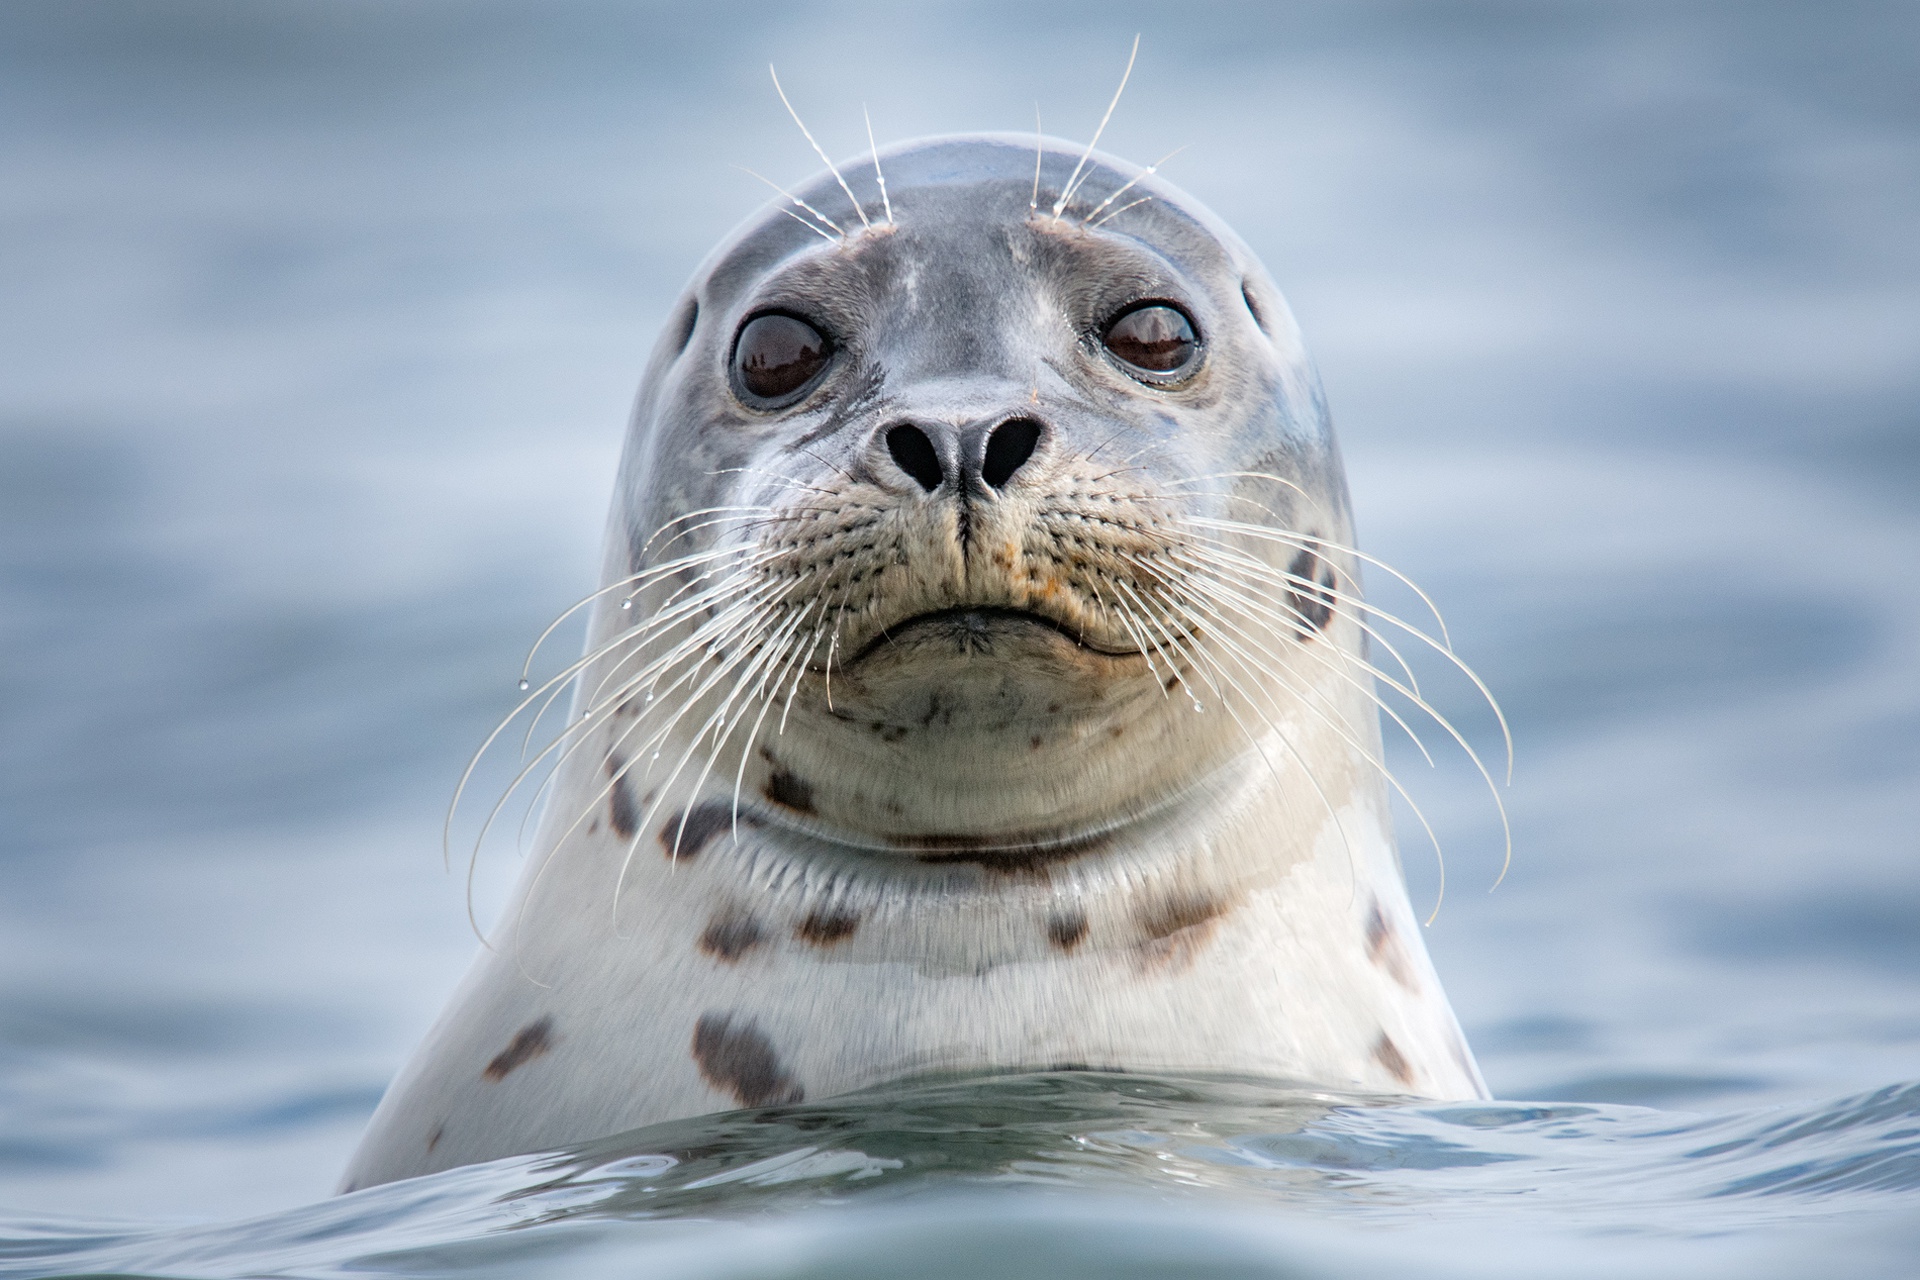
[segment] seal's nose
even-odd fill
[[[979,486],[1002,491],[1033,455],[1044,431],[1040,423],[1030,418],[1016,417],[1000,422],[987,431],[954,432],[951,428],[935,426],[937,437],[921,426],[910,422],[897,423],[885,433],[885,444],[895,465],[931,494],[951,476],[961,482],[959,488],[977,490]]]

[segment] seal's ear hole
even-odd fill
[[[937,453],[932,443],[924,432],[911,424],[901,424],[889,429],[886,438],[889,452],[897,465],[930,493],[939,486],[943,478],[943,470]]]
[[[1243,300],[1250,314],[1263,333],[1269,333],[1268,326],[1259,306],[1255,300],[1250,285],[1243,280],[1241,290]]]
[[[697,299],[689,295],[676,319],[677,335],[674,346],[674,354],[676,358],[684,352],[692,336],[698,320],[699,310]]]
[[[1198,344],[1192,323],[1185,314],[1167,303],[1148,303],[1125,312],[1111,323],[1104,334],[1103,341],[1108,350],[1126,364],[1147,373],[1166,374],[1180,371],[1192,361]]]
[[[828,339],[809,323],[789,314],[771,313],[754,317],[744,325],[736,339],[732,362],[738,385],[751,395],[764,400],[779,400],[794,394],[811,382],[825,366],[832,351]]]
[[[1000,424],[990,435],[984,455],[981,474],[987,484],[997,489],[1004,487],[1016,472],[1032,455],[1041,435],[1041,425],[1031,419],[1017,418]]]

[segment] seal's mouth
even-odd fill
[[[855,664],[890,645],[944,639],[963,652],[992,653],[996,638],[1012,631],[1044,630],[1081,650],[1110,657],[1139,657],[1138,649],[1112,649],[1093,643],[1082,631],[1046,614],[1014,608],[978,605],[950,607],[913,615],[886,626],[848,657],[847,664]]]

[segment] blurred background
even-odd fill
[[[415,0],[68,0],[0,7],[0,1137],[0,1204],[41,1214],[234,1216],[328,1193],[364,1119],[472,954],[458,876],[441,872],[438,824],[465,757],[513,701],[521,654],[548,619],[594,587],[598,540],[628,404],[652,337],[696,262],[767,194],[738,164],[790,183],[817,167],[766,80],[770,60],[830,153],[862,151],[864,102],[882,140],[980,128],[1090,135],[1138,30],[1141,59],[1102,148],[1144,163],[1185,145],[1165,172],[1241,232],[1287,291],[1319,361],[1349,462],[1363,546],[1424,584],[1513,721],[1515,865],[1498,892],[1499,823],[1458,760],[1408,783],[1443,835],[1450,884],[1429,944],[1497,1095],[1718,1110],[1839,1094],[1920,1077],[1920,49],[1920,8],[1908,3],[1267,0],[1248,4],[1044,3],[701,5]],[[1433,857],[1402,827],[1417,904],[1435,898]],[[1446,698],[1485,752],[1499,739],[1460,687]],[[482,915],[513,871],[510,855],[483,865]]]

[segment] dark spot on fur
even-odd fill
[[[1137,921],[1143,935],[1140,952],[1143,964],[1150,968],[1161,967],[1180,968],[1190,964],[1198,951],[1210,938],[1227,907],[1216,899],[1194,896],[1168,898],[1156,908],[1142,914]]]
[[[1331,567],[1326,565],[1313,550],[1303,548],[1294,557],[1287,570],[1291,585],[1287,595],[1288,607],[1302,625],[1295,628],[1297,637],[1303,641],[1324,630],[1333,613],[1334,597],[1333,592],[1334,580]]]
[[[1052,944],[1063,951],[1071,951],[1083,941],[1088,932],[1088,923],[1084,914],[1078,911],[1066,911],[1050,916],[1047,923],[1047,935]]]
[[[764,794],[769,800],[798,812],[810,814],[814,812],[812,786],[785,769],[779,769],[770,775],[764,788]]]
[[[609,819],[613,830],[622,840],[631,840],[637,828],[639,818],[630,787],[624,772],[625,762],[618,755],[609,755],[606,764],[606,769],[612,781],[609,796]]]
[[[546,1054],[553,1048],[552,1017],[543,1017],[522,1028],[507,1046],[486,1065],[483,1072],[484,1077],[495,1082],[501,1081],[522,1065]]]
[[[1412,1069],[1403,1055],[1388,1035],[1383,1031],[1373,1046],[1372,1055],[1375,1060],[1403,1085],[1411,1087],[1413,1083]]]
[[[664,853],[670,858],[687,859],[697,856],[718,836],[732,829],[732,810],[730,804],[720,801],[704,801],[683,814],[671,818],[661,827],[658,837]]]
[[[804,1099],[804,1091],[785,1071],[771,1043],[752,1019],[712,1013],[701,1016],[694,1031],[691,1052],[702,1076],[712,1087],[731,1094],[743,1107],[794,1104]]]
[[[444,1124],[436,1126],[427,1138],[426,1149],[429,1154],[433,1152],[444,1135]]]
[[[1141,930],[1149,941],[1171,936],[1175,933],[1207,924],[1222,914],[1225,908],[1216,900],[1203,897],[1181,897],[1170,899],[1140,918]]]
[[[828,907],[814,911],[801,920],[795,930],[795,938],[820,947],[832,946],[852,936],[859,927],[861,920],[859,914],[845,908]]]
[[[1044,744],[1044,740],[1042,736],[1035,735],[1030,738],[1030,749],[1037,750],[1041,749]]]
[[[932,865],[972,864],[991,874],[1012,879],[1043,881],[1049,880],[1054,866],[1096,851],[1105,846],[1109,838],[1105,833],[1079,839],[1046,843],[1036,839],[1029,843],[1020,842],[1019,836],[1003,837],[989,844],[975,837],[936,835],[896,839],[894,843],[899,847],[918,850],[916,861]]]
[[[991,874],[1011,879],[1045,882],[1050,879],[1053,864],[1059,859],[1044,851],[1022,850],[982,850],[974,852],[951,852],[918,854],[915,861],[933,865],[972,864]]]
[[[588,835],[597,835],[600,829],[600,820],[596,817],[589,822]]]
[[[1396,982],[1410,992],[1418,991],[1418,982],[1405,947],[1393,925],[1385,916],[1377,900],[1372,903],[1366,926],[1366,945],[1370,960],[1381,968]]]
[[[1164,684],[1164,688],[1169,692],[1176,688],[1180,683],[1180,677],[1176,674],[1169,677]]]
[[[1105,832],[1066,841],[1048,841],[1045,836],[1014,833],[985,842],[976,835],[916,835],[892,839],[896,849],[917,850],[913,861],[931,865],[971,864],[995,875],[1030,881],[1045,881],[1051,877],[1054,865],[1097,852],[1113,838]]]
[[[1369,955],[1377,961],[1380,952],[1391,939],[1392,931],[1385,919],[1377,901],[1372,903],[1366,927],[1366,942]]]
[[[757,919],[747,912],[725,911],[714,916],[699,938],[698,945],[703,952],[725,963],[734,963],[764,940],[763,930]]]

